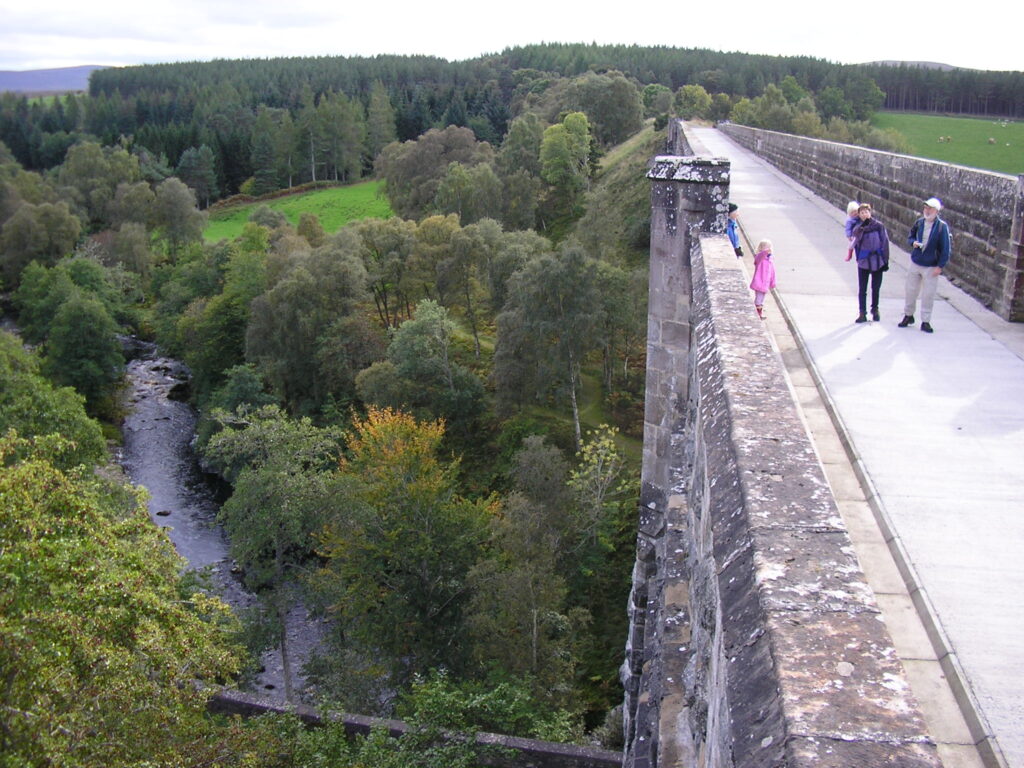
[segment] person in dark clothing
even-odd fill
[[[727,234],[732,245],[737,258],[742,258],[744,254],[740,242],[738,223],[738,206],[733,203],[729,203],[728,208]]]
[[[869,280],[871,284],[871,314],[874,321],[880,321],[879,302],[883,273],[888,270],[889,258],[889,238],[886,229],[878,220],[873,218],[871,205],[863,202],[858,209],[858,217],[860,221],[853,228],[852,254],[847,255],[847,261],[856,256],[858,271],[858,291],[859,313],[855,322],[862,323],[867,322],[867,307],[866,297]]]

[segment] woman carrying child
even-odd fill
[[[876,322],[880,320],[879,302],[883,273],[888,270],[889,256],[889,239],[885,227],[878,221],[872,218],[872,209],[870,204],[862,203],[858,210],[859,223],[853,227],[852,253],[856,255],[858,270],[858,291],[859,313],[855,323],[863,323],[867,321],[866,291],[870,280],[872,295],[871,309],[872,319]],[[845,260],[850,261],[852,255],[848,254]]]

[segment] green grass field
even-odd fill
[[[1017,175],[1024,172],[1024,121],[1011,121],[891,112],[879,112],[873,117],[872,124],[880,128],[893,128],[905,136],[912,146],[916,156],[972,167]],[[952,137],[949,142],[940,142],[939,137]]]
[[[217,242],[223,239],[231,240],[240,235],[249,216],[256,207],[264,204],[284,214],[291,224],[297,225],[302,213],[312,213],[317,215],[326,233],[332,233],[351,221],[367,218],[387,218],[393,215],[386,198],[378,195],[380,181],[368,181],[351,185],[324,189],[272,199],[265,202],[255,202],[212,213],[203,237],[209,242]]]

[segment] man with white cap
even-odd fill
[[[919,294],[921,301],[921,330],[927,333],[934,332],[930,322],[938,278],[951,256],[951,239],[948,224],[938,216],[943,204],[938,198],[933,197],[923,202],[923,216],[916,221],[909,233],[908,242],[912,249],[911,258],[905,285],[905,303],[904,316],[898,325],[902,328],[915,324],[914,314]]]

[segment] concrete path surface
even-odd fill
[[[846,495],[850,472],[827,472],[918,697],[947,767],[983,763],[1024,768],[1024,363],[1024,324],[1005,323],[942,277],[932,319],[935,334],[896,326],[902,315],[907,252],[894,247],[882,290],[881,321],[855,325],[857,277],[854,262],[845,263],[844,212],[826,203],[714,129],[688,126],[686,131],[711,155],[728,157],[732,165],[730,198],[739,205],[741,227],[750,244],[746,262],[760,238],[772,239],[778,284],[770,310],[785,317],[769,318],[769,330],[788,326],[811,370],[839,435],[859,495]],[[856,516],[869,508],[882,535],[876,550],[860,529],[872,515]],[[884,548],[894,559],[899,579],[869,563]],[[894,246],[904,246],[907,233],[898,225],[888,228]],[[906,591],[884,584],[902,580]],[[973,740],[975,751],[957,747]],[[828,447],[818,453],[827,461]]]

